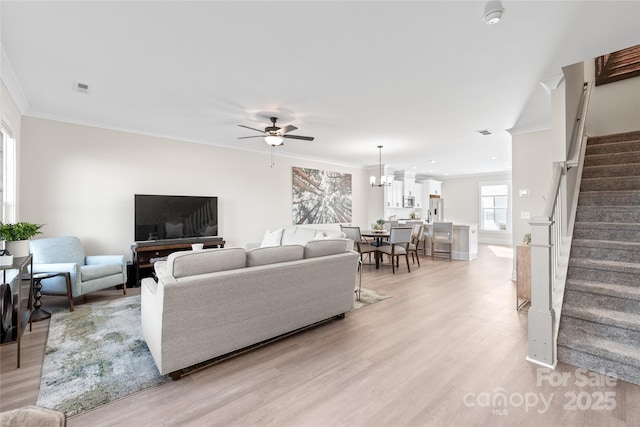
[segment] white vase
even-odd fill
[[[28,256],[30,252],[29,247],[29,240],[22,240],[18,241],[9,241],[5,242],[5,249],[7,249],[12,256],[16,257],[23,257]]]

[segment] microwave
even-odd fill
[[[403,199],[403,207],[406,208],[414,208],[415,206],[415,196],[404,196]]]

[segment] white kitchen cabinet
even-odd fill
[[[419,209],[423,207],[423,184],[419,183],[415,183],[415,208]]]
[[[441,186],[442,182],[441,181],[433,180],[426,180],[428,181],[424,181],[423,186],[424,193],[427,199],[431,196],[429,195],[435,195],[442,196],[441,191]]]
[[[393,186],[386,186],[384,187],[385,195],[385,202],[387,207],[393,207],[394,200],[393,195]]]
[[[403,181],[394,180],[392,186],[391,185],[393,195],[392,200],[392,206],[390,207],[397,208],[403,208],[403,195],[404,197],[403,188]]]
[[[416,196],[416,182],[413,180],[409,180],[405,179],[404,184],[404,196]]]

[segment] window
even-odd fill
[[[480,229],[484,231],[506,231],[510,229],[510,187],[508,183],[481,183],[480,186]]]
[[[0,219],[3,222],[15,222],[15,184],[16,180],[15,165],[15,139],[8,125],[3,122],[1,128],[2,143],[0,147],[1,153],[0,160],[0,165],[2,180],[0,183],[0,194],[2,202],[2,216]]]

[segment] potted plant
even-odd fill
[[[0,238],[5,241],[5,250],[9,252],[12,255],[17,257],[26,256],[29,254],[28,240],[41,233],[40,229],[42,228],[43,224],[37,224],[28,222],[8,223],[0,222]]]
[[[373,228],[375,230],[383,230],[384,228],[385,221],[382,219],[378,219],[376,222],[376,223]]]

